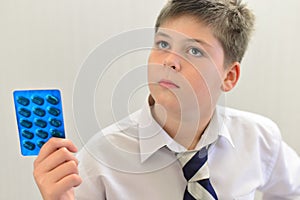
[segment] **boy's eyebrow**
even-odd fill
[[[212,47],[212,45],[211,45],[205,41],[204,41],[200,39],[193,38],[189,38],[185,40],[191,42],[196,42],[209,47]]]
[[[208,43],[207,42],[200,39],[192,38],[186,38],[188,39],[184,39],[188,42],[196,42],[209,47],[214,47]],[[172,38],[171,36],[166,33],[159,31],[157,32],[156,32],[155,36],[161,36],[166,37],[170,39]]]
[[[155,36],[164,36],[162,37],[172,38],[167,34],[163,32],[159,31],[157,32],[156,32]]]

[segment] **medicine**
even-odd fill
[[[27,130],[23,130],[22,132],[22,136],[28,139],[33,139],[34,135],[33,133]]]
[[[43,98],[38,96],[34,96],[32,99],[32,102],[38,105],[43,105],[44,103],[44,99]]]
[[[46,143],[43,141],[38,141],[37,144],[38,147],[41,148],[42,148],[42,146]]]
[[[44,139],[48,138],[48,132],[44,131],[40,129],[36,131],[36,135],[40,138]]]
[[[31,116],[31,111],[27,109],[23,108],[21,108],[18,113],[23,116],[27,118]]]
[[[20,125],[21,123],[21,127],[22,125],[25,129],[26,128],[30,129],[32,126],[33,125],[31,121],[25,120],[21,120]]]
[[[59,102],[59,100],[54,96],[50,95],[49,94],[46,98],[49,103],[53,105],[57,105]]]
[[[30,150],[34,150],[35,148],[35,144],[29,141],[25,141],[23,145],[26,149]]]
[[[47,109],[50,114],[54,116],[58,116],[60,114],[60,110],[56,108],[52,107],[50,107]]]
[[[17,102],[22,105],[25,106],[29,105],[30,102],[29,99],[26,98],[22,96],[20,96],[17,98]]]
[[[55,130],[51,130],[51,135],[54,137],[62,138],[64,134],[65,133],[63,133],[58,130],[54,129]]]
[[[63,124],[62,123],[60,120],[56,119],[50,119],[50,124],[55,127],[59,127]]]
[[[41,119],[36,119],[34,123],[35,123],[35,125],[41,128],[45,128],[47,126],[47,122]]]
[[[40,117],[44,117],[46,115],[46,111],[44,109],[38,108],[34,108],[33,111],[33,113]]]
[[[13,92],[18,130],[21,153],[24,156],[31,156],[38,155],[40,150],[45,143],[52,137],[65,138],[64,124],[62,106],[61,95],[59,90],[53,89],[55,90],[19,90]]]

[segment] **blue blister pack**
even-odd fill
[[[61,95],[59,90],[56,89],[52,90],[18,90],[13,92],[16,115],[19,134],[20,146],[22,155],[25,156],[38,155],[41,147],[52,137],[65,138],[65,134],[64,125]]]

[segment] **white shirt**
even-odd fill
[[[186,151],[184,147],[174,141],[157,123],[152,117],[149,105],[145,105],[141,110],[134,113],[127,118],[110,126],[97,134],[90,140],[78,154],[79,164],[79,173],[84,181],[75,191],[77,200],[159,200],[182,200],[186,184],[180,165],[174,153]],[[200,140],[196,149],[200,149],[210,144],[208,155],[208,164],[210,172],[210,180],[220,200],[254,200],[255,190],[263,191],[265,200],[295,200],[300,199],[300,157],[281,140],[280,132],[276,125],[268,119],[261,116],[228,108],[217,107],[211,121]]]

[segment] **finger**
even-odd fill
[[[45,159],[39,163],[40,164],[36,166],[35,169],[38,173],[46,173],[51,171],[55,168],[66,162],[71,161],[75,162],[76,165],[78,165],[78,161],[76,157],[74,156],[72,152],[70,152],[67,148],[63,147],[54,152]]]
[[[82,182],[82,181],[81,177],[77,174],[71,174],[60,180],[55,186],[55,191],[58,193],[65,193],[65,191],[71,190],[73,188],[79,186]]]
[[[82,182],[82,181],[81,177],[77,174],[70,174],[62,179],[58,182],[57,183],[45,182],[45,184],[39,185],[42,195],[44,198],[45,199],[63,199],[60,197],[66,197],[71,199],[75,199],[73,198],[72,198],[74,194],[73,192],[73,188],[79,186]],[[71,195],[67,197],[66,195]]]
[[[76,147],[71,141],[67,139],[55,138],[53,137],[46,143],[43,146],[37,158],[34,163],[35,167],[37,165],[44,160],[50,155],[54,152],[63,147],[67,148],[70,151],[74,153],[77,152],[77,148]]]
[[[55,196],[59,196],[67,191],[73,187],[77,186],[82,182],[80,176],[79,178],[77,164],[76,162],[72,160],[73,161],[66,162],[51,171],[47,173],[35,173],[35,179],[38,186],[42,193],[43,193],[47,196]],[[65,181],[66,185],[62,185],[61,183],[64,183]],[[58,187],[56,186],[59,185]]]
[[[62,164],[48,173],[47,175],[48,177],[48,181],[52,183],[56,183],[60,181],[66,177],[73,174],[77,174],[78,176],[78,172],[77,163],[74,161],[69,161]]]

